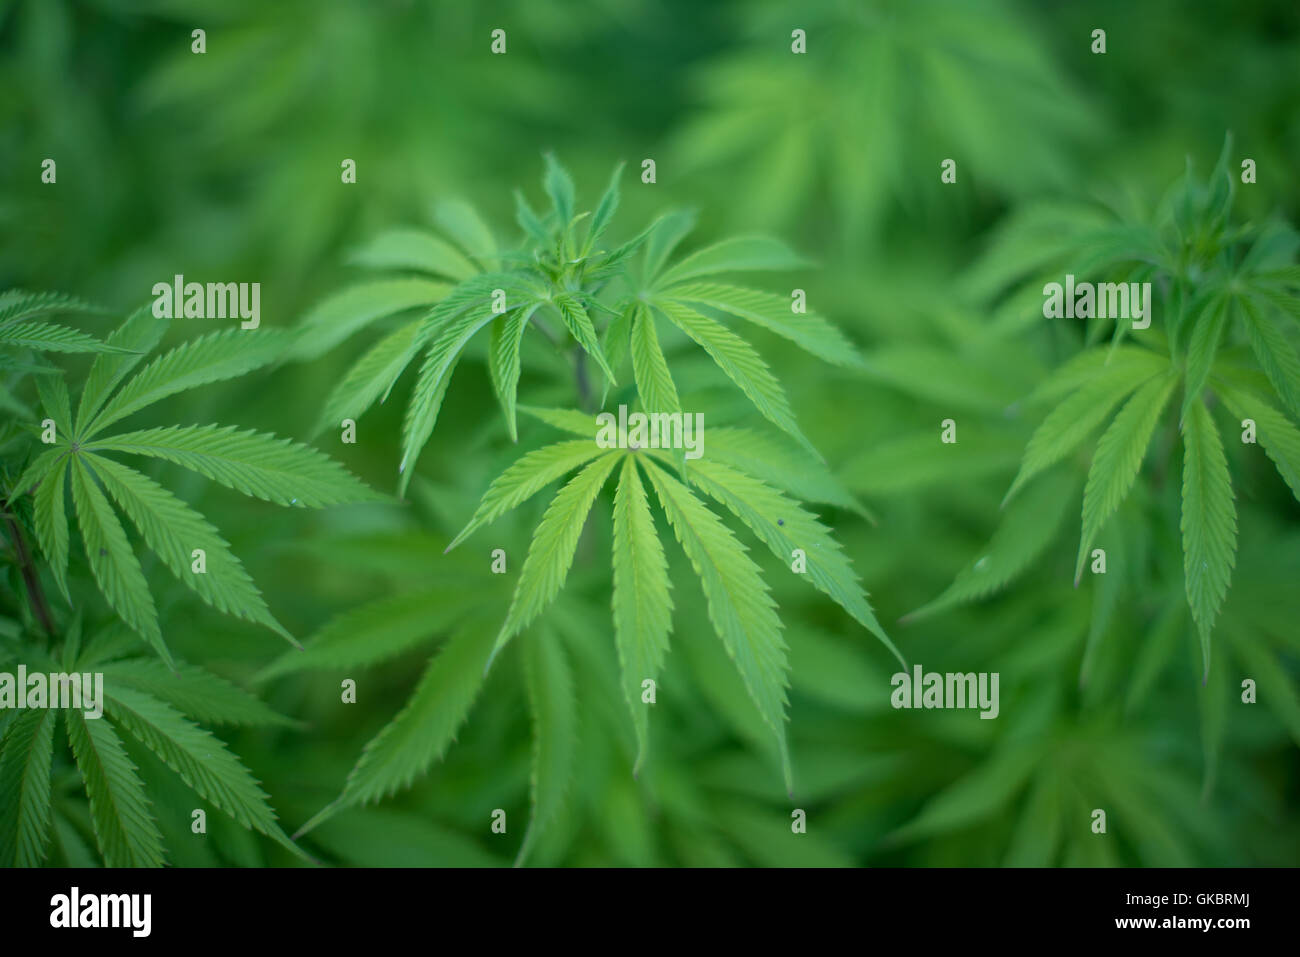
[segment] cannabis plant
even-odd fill
[[[452,374],[472,338],[487,337],[486,362],[510,440],[518,439],[518,411],[572,436],[524,454],[488,487],[477,510],[447,550],[570,474],[538,523],[503,623],[494,637],[466,631],[435,658],[408,708],[368,746],[332,811],[398,790],[441,753],[472,701],[472,689],[504,646],[540,618],[564,586],[593,506],[612,477],[612,629],[621,667],[621,685],[638,741],[634,771],[644,762],[649,722],[645,688],[658,679],[672,627],[673,603],[656,503],[700,583],[712,625],[779,749],[788,788],[791,772],[785,741],[787,657],[776,603],[745,543],[706,501],[711,498],[773,552],[898,654],[879,625],[851,564],[826,525],[788,494],[794,487],[831,489],[821,500],[857,508],[835,483],[799,426],[786,393],[754,347],[737,330],[747,323],[763,328],[828,362],[852,369],[861,363],[855,347],[818,313],[799,311],[791,297],[726,282],[729,273],[799,269],[807,264],[779,242],[762,236],[729,238],[676,258],[674,251],[694,224],[690,214],[668,213],[619,244],[606,239],[618,208],[621,164],[592,211],[579,211],[570,174],[548,155],[543,183],[551,207],[542,215],[516,194],[523,245],[503,249],[465,203],[444,205],[436,218],[447,236],[410,228],[385,233],[361,249],[355,259],[369,267],[421,275],[378,278],[344,290],[312,311],[298,328],[299,355],[312,355],[382,317],[421,310],[390,329],[355,363],[327,401],[326,420],[353,419],[391,392],[407,365],[419,366],[404,418],[398,488],[405,493],[439,416]],[[596,407],[633,399],[647,413],[681,414],[684,408],[664,338],[698,346],[759,414],[791,440],[789,446],[768,432],[745,427],[708,428],[705,456],[687,460],[683,449],[652,448],[625,432],[616,443],[597,442]],[[584,409],[520,406],[517,397],[528,329],[572,359],[573,399]],[[557,686],[566,672],[559,643],[539,632],[524,649],[540,739],[559,730],[547,727],[546,705],[569,693]],[[311,666],[311,659],[293,656],[276,670]],[[619,378],[630,363],[633,384],[620,388]],[[544,763],[549,743],[540,740],[537,760]],[[328,645],[337,630],[331,628],[318,642]]]
[[[294,644],[223,537],[207,519],[153,478],[117,460],[119,453],[172,463],[250,496],[281,505],[307,507],[380,499],[339,465],[309,447],[255,431],[215,425],[169,425],[124,431],[112,427],[176,393],[245,374],[277,358],[286,341],[268,330],[216,332],[190,340],[143,364],[170,325],[146,305],[102,339],[50,320],[56,314],[103,315],[103,311],[67,296],[11,292],[0,297],[0,365],[6,404],[14,411],[2,438],[8,578],[2,596],[0,661],[30,673],[103,675],[101,693],[82,687],[86,712],[46,699],[54,684],[24,712],[24,693],[6,673],[0,738],[0,856],[6,865],[40,863],[55,832],[65,861],[83,861],[79,834],[90,832],[108,866],[161,864],[165,853],[138,759],[124,745],[125,736],[137,741],[214,808],[293,849],[253,776],[226,746],[191,719],[220,723],[284,723],[260,702],[214,675],[177,662],[164,640],[152,588],[120,516],[128,518],[142,542],[182,584],[215,609],[272,629]],[[94,354],[74,406],[64,370],[48,361],[50,352]],[[113,623],[69,581],[88,572],[111,612],[128,628]],[[90,812],[87,819],[70,796],[66,769],[79,769]],[[84,563],[73,561],[68,497],[84,551]],[[54,741],[60,717],[65,727],[72,761]],[[48,598],[51,583],[69,607],[64,612]],[[162,662],[138,656],[142,638]]]

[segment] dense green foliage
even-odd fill
[[[1040,5],[994,0],[673,3],[483,4],[14,0],[0,4],[0,153],[6,173],[0,197],[0,670],[103,672],[103,720],[67,710],[0,710],[0,859],[7,865],[784,864],[1293,865],[1300,856],[1300,356],[1299,13],[1283,0],[1244,3]],[[931,671],[999,673],[1000,715],[891,708],[889,677],[905,663]],[[153,315],[149,290],[181,273],[191,280],[261,283],[262,323]],[[704,454],[594,444],[597,411],[702,412]],[[1045,284],[1151,283],[1152,322],[1045,316]],[[508,31],[508,53],[489,52],[495,28]]]

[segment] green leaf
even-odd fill
[[[1001,523],[979,557],[957,574],[952,584],[939,596],[921,608],[903,617],[902,621],[912,621],[942,610],[992,594],[1020,575],[1035,562],[1053,540],[1078,490],[1078,482],[1073,474],[1063,471],[1033,485],[1024,496],[1011,503],[1003,513]]]
[[[792,313],[792,300],[786,297],[756,290],[716,283],[694,283],[673,288],[668,295],[676,301],[704,305],[759,325],[793,342],[810,353],[838,366],[862,367],[863,361],[854,345],[834,326],[816,312]]]
[[[543,181],[543,186],[555,209],[561,229],[566,229],[574,214],[574,201],[575,191],[573,181],[568,172],[555,158],[553,154],[547,153],[545,157],[545,171]]]
[[[145,475],[102,456],[86,454],[86,458],[112,497],[138,528],[145,542],[183,584],[194,591],[206,603],[220,611],[266,626],[296,645],[296,641],[272,615],[256,586],[217,529],[177,497]],[[192,570],[194,549],[204,551],[206,572],[197,573]]]
[[[119,390],[84,428],[82,438],[93,436],[109,425],[167,397],[205,384],[241,376],[272,361],[280,353],[284,339],[271,330],[261,330],[252,334],[242,329],[230,329],[194,339],[153,360]]]
[[[108,344],[130,351],[117,354],[102,354],[95,357],[81,394],[76,420],[75,434],[80,435],[111,393],[160,341],[171,324],[171,320],[154,316],[151,306],[145,306],[133,313],[107,340]]]
[[[251,773],[220,739],[187,719],[168,705],[140,691],[111,685],[105,688],[106,711],[121,727],[143,743],[200,796],[244,826],[260,832],[296,852],[296,848],[280,828],[267,796]]]
[[[79,457],[73,457],[71,480],[72,495],[90,567],[97,584],[111,607],[134,630],[153,646],[169,667],[174,666],[170,654],[163,642],[156,610],[142,570],[123,529],[104,494],[95,484],[87,463]]]
[[[1136,391],[1117,415],[1100,440],[1090,469],[1084,493],[1082,517],[1082,533],[1075,575],[1075,585],[1079,582],[1088,553],[1097,534],[1126,497],[1141,467],[1148,444],[1177,380],[1172,371],[1149,381]]]
[[[1109,414],[1115,406],[1160,370],[1144,363],[1125,364],[1114,367],[1107,367],[1062,402],[1048,416],[1031,437],[1019,472],[1004,499],[1004,506],[1025,483],[1072,452]]]
[[[292,345],[288,351],[290,358],[308,360],[319,357],[377,320],[419,307],[430,307],[444,298],[452,288],[444,283],[421,278],[394,278],[369,281],[353,285],[333,294],[316,305],[294,328]]]
[[[1300,360],[1295,349],[1276,325],[1267,317],[1260,314],[1248,298],[1243,297],[1240,301],[1251,346],[1263,370],[1292,415],[1300,416]]]
[[[589,413],[568,409],[541,408],[529,405],[520,405],[519,410],[559,430],[588,439],[594,443],[599,427],[595,417]]]
[[[56,292],[45,292],[31,293],[21,290],[13,289],[0,295],[0,325],[42,315],[75,313],[84,314],[96,314],[104,312],[102,308],[67,294]]]
[[[53,734],[56,718],[55,709],[34,709],[19,714],[5,732],[0,752],[0,831],[0,864],[6,867],[36,867],[46,858],[51,826],[51,774],[53,758]]]
[[[593,357],[611,383],[616,383],[616,378],[601,349],[592,323],[581,303],[573,296],[563,293],[554,296],[552,300],[560,313],[567,328],[584,351]]]
[[[614,169],[606,190],[599,203],[588,226],[588,231],[582,254],[583,259],[587,256],[608,227],[619,205],[619,182],[625,163],[619,162]]]
[[[1280,475],[1296,497],[1300,501],[1300,431],[1278,410],[1262,399],[1252,393],[1230,387],[1220,382],[1216,382],[1216,393],[1238,420],[1253,419],[1257,427],[1257,440],[1274,463]]]
[[[377,734],[366,746],[347,780],[342,796],[320,812],[297,833],[305,833],[347,807],[377,801],[406,788],[444,756],[469,711],[483,681],[485,667],[494,635],[490,629],[477,624],[460,629],[430,661],[417,687],[398,715]]]
[[[815,449],[798,428],[783,389],[764,362],[749,344],[718,323],[691,309],[671,301],[656,301],[655,306],[697,343],[703,347],[726,374],[749,398],[764,417],[797,440],[814,455],[821,459]]]
[[[534,846],[538,836],[553,818],[562,805],[576,759],[577,719],[572,675],[562,646],[556,635],[548,629],[538,629],[525,640],[524,669],[534,733],[533,763],[530,781],[531,819],[514,866],[522,865]]]
[[[471,520],[447,547],[446,552],[456,547],[475,531],[516,507],[553,482],[606,451],[595,443],[593,425],[591,438],[560,442],[529,452],[513,463],[489,486]]]
[[[712,623],[765,724],[776,737],[785,774],[787,790],[793,790],[785,732],[786,689],[788,685],[787,653],[775,604],[757,568],[744,546],[720,520],[684,486],[645,458],[641,459],[670,523],[702,585]]]
[[[87,444],[89,451],[117,451],[163,459],[198,473],[241,493],[280,505],[316,508],[338,504],[384,500],[332,459],[310,447],[271,435],[250,430],[241,432],[236,427],[206,426],[172,426],[119,434]]]
[[[445,241],[422,230],[411,228],[394,228],[380,234],[354,253],[349,260],[351,264],[371,269],[412,270],[430,273],[458,281],[470,278],[480,272],[479,268],[454,247]]]
[[[811,457],[800,447],[781,436],[765,431],[727,427],[709,428],[707,435],[707,457],[733,466],[772,486],[783,490],[802,500],[833,505],[854,511],[865,516],[866,510],[820,460]]]
[[[644,240],[646,252],[645,259],[646,276],[647,280],[657,276],[667,259],[683,238],[695,228],[697,218],[694,212],[687,210],[681,210],[668,213],[652,224],[646,232]]]
[[[259,699],[227,680],[198,667],[181,663],[174,672],[155,659],[136,658],[102,664],[98,668],[113,687],[129,687],[167,703],[192,719],[203,723],[258,727],[287,727],[295,724],[292,720],[274,711]]]
[[[692,464],[691,482],[733,512],[767,545],[782,564],[791,564],[795,548],[804,551],[809,582],[832,599],[880,640],[905,669],[908,664],[879,624],[859,580],[843,550],[827,528],[798,504],[755,478],[713,459],[701,458]]]
[[[1204,668],[1207,676],[1210,658],[1209,637],[1228,586],[1236,552],[1236,514],[1228,466],[1217,430],[1204,403],[1196,402],[1184,422],[1184,463],[1181,528],[1183,543],[1186,592],[1200,637]]]
[[[490,229],[471,204],[461,199],[451,198],[437,202],[434,213],[435,222],[445,233],[457,241],[460,245],[483,269],[490,270],[497,268],[497,244]]]
[[[1213,363],[1224,328],[1230,321],[1229,317],[1234,299],[1225,293],[1209,300],[1197,319],[1189,342],[1186,361],[1184,400],[1180,421],[1185,418],[1191,405],[1201,400],[1201,394]]]
[[[538,307],[531,306],[514,310],[493,326],[491,339],[489,368],[492,381],[502,407],[511,440],[517,442],[517,419],[516,414],[517,388],[521,370],[520,353],[521,341],[530,319]]]
[[[727,239],[699,250],[683,259],[662,274],[655,287],[661,289],[701,276],[730,272],[756,270],[792,270],[806,267],[810,264],[778,240],[761,236],[747,236]]]
[[[548,507],[534,534],[505,622],[502,627],[492,654],[493,659],[511,638],[529,624],[554,598],[562,587],[572,564],[578,540],[594,501],[623,452],[610,452],[591,462],[559,491]]]
[[[669,589],[666,558],[656,530],[645,492],[632,456],[623,459],[613,510],[613,581],[612,604],[616,646],[620,662],[624,692],[633,720],[638,746],[634,774],[639,774],[645,758],[648,744],[649,712],[642,700],[642,682],[648,678],[657,681],[667,651],[673,605]]]
[[[331,427],[339,427],[345,418],[357,419],[377,400],[383,401],[399,378],[418,352],[417,338],[418,324],[413,322],[401,327],[377,342],[352,366],[342,380],[332,389],[316,426],[317,435]]]
[[[66,482],[67,466],[61,463],[42,480],[35,493],[33,502],[34,510],[33,524],[40,547],[48,562],[52,574],[60,591],[71,606],[72,602],[67,583],[67,574],[69,554],[69,534],[66,509]]]
[[[679,413],[681,409],[679,397],[656,333],[654,315],[645,307],[639,304],[636,308],[630,340],[630,350],[635,380],[642,404],[647,412]]]
[[[150,809],[143,785],[117,734],[106,719],[85,719],[80,710],[64,710],[70,744],[85,785],[95,837],[107,867],[160,867],[164,864],[162,840]]]
[[[68,353],[120,352],[121,350],[107,344],[90,335],[65,326],[41,322],[15,322],[7,325],[0,325],[0,345],[16,348],[26,348],[42,351]]]
[[[353,669],[371,666],[398,656],[439,634],[464,613],[471,603],[462,589],[430,588],[414,592],[385,597],[349,610],[332,619],[307,642],[301,651],[288,652],[259,673],[258,681],[306,670]]]

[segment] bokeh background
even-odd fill
[[[572,171],[589,209],[617,161],[657,160],[657,184],[624,179],[622,239],[669,206],[699,210],[698,244],[739,230],[776,234],[820,265],[798,284],[868,355],[869,373],[851,375],[760,339],[809,437],[877,520],[829,512],[887,628],[908,657],[934,670],[1000,672],[1001,718],[889,708],[890,657],[831,603],[789,576],[770,575],[791,645],[795,802],[786,796],[772,748],[704,617],[697,584],[674,567],[675,629],[646,772],[631,776],[631,727],[614,681],[606,530],[581,550],[570,586],[547,623],[572,649],[579,717],[569,802],[539,842],[533,863],[575,865],[1292,865],[1300,860],[1300,508],[1270,468],[1234,460],[1242,549],[1219,631],[1214,673],[1203,689],[1194,632],[1184,610],[1176,518],[1153,495],[1120,513],[1141,558],[1074,589],[1078,488],[1039,496],[1043,547],[999,594],[898,623],[942,593],[998,529],[1000,502],[1037,420],[1015,404],[1078,346],[1061,328],[998,311],[1018,250],[1003,231],[1086,201],[1152,205],[1189,160],[1207,172],[1231,129],[1238,154],[1256,159],[1259,183],[1238,191],[1239,216],[1300,219],[1300,10],[1293,0],[994,2],[987,0],[420,2],[412,0],[10,0],[0,3],[0,288],[57,289],[129,311],[162,279],[260,281],[263,326],[286,327],[355,275],[346,253],[387,226],[425,224],[440,197],[471,199],[505,242],[515,240],[513,189],[538,197],[542,152],[553,150]],[[233,543],[279,619],[302,638],[358,604],[394,592],[478,589],[470,615],[500,616],[514,577],[486,575],[491,546],[521,557],[543,501],[444,559],[441,549],[468,518],[487,481],[514,458],[481,361],[463,361],[407,504],[306,512],[276,509],[165,470],[167,485],[200,507]],[[290,832],[335,797],[363,745],[399,710],[421,673],[429,647],[359,675],[321,672],[251,683],[283,650],[279,638],[211,612],[164,574],[150,574],[169,643],[182,655],[251,687],[300,726],[224,735],[262,781]],[[531,739],[518,663],[509,654],[492,673],[448,758],[396,799],[336,816],[304,841],[321,860],[344,865],[508,865],[526,821]],[[220,421],[304,439],[353,353],[345,349],[184,396],[153,414],[159,423]],[[163,774],[150,784],[174,864],[299,864],[282,849],[229,825],[192,841],[184,786]],[[402,403],[390,403],[363,419],[355,446],[326,433],[316,443],[382,491],[394,490]],[[1273,679],[1259,705],[1240,705],[1237,687],[1261,648]],[[572,402],[545,370],[524,374],[521,401]],[[939,458],[938,421],[953,416],[961,431],[955,457]],[[207,332],[207,320],[183,320],[168,342]],[[1092,807],[1111,809],[1107,837],[1090,832]],[[488,832],[492,808],[511,814],[508,836]],[[358,679],[358,704],[339,704],[341,678]],[[39,183],[42,158],[58,159],[57,187]],[[791,29],[807,30],[808,55],[790,54]],[[508,54],[489,54],[492,29],[507,30]],[[790,834],[793,807],[808,811],[808,834]],[[956,158],[958,183],[941,185],[939,163]],[[358,183],[340,183],[341,159],[356,159]],[[1089,52],[1094,27],[1108,31],[1105,56]],[[192,29],[207,30],[207,53],[190,53]]]

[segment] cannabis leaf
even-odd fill
[[[107,427],[180,391],[245,374],[276,359],[284,341],[268,329],[251,336],[239,329],[209,334],[173,348],[135,372],[135,368],[158,343],[168,325],[146,308],[134,313],[106,342],[114,349],[95,358],[74,417],[67,389],[60,379],[40,385],[45,412],[55,421],[55,442],[32,461],[15,485],[18,493],[33,492],[35,532],[61,593],[68,597],[69,532],[64,489],[69,488],[91,573],[109,605],[171,665],[150,589],[116,510],[127,516],[143,540],[179,580],[215,609],[264,625],[295,642],[275,618],[225,539],[203,516],[149,477],[109,456],[114,452],[170,461],[251,496],[279,504],[312,507],[380,499],[340,466],[308,447],[262,433],[211,426],[177,426],[113,433]]]

